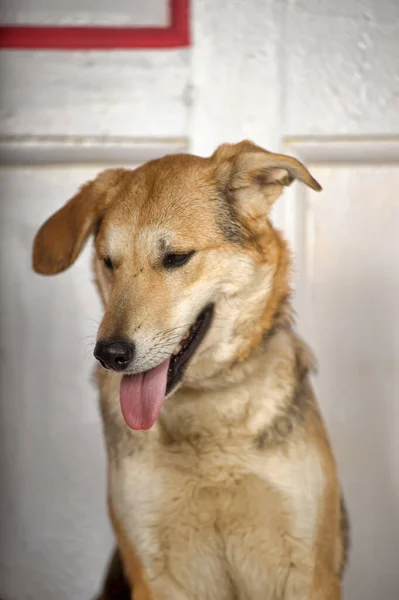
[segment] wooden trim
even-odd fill
[[[157,138],[99,137],[49,136],[20,136],[0,137],[0,166],[5,167],[19,167],[77,165],[115,165],[122,166],[139,164],[168,154],[187,151],[188,145],[188,140],[184,138]]]
[[[80,26],[74,27],[54,26],[26,26],[12,25],[0,27],[0,49],[60,50],[100,50],[123,49],[154,49],[186,47],[190,45],[190,14],[190,0],[169,0],[170,22],[169,27],[92,27]]]

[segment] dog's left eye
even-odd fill
[[[170,253],[166,254],[163,260],[163,266],[166,268],[173,268],[180,267],[187,263],[193,255],[194,255],[195,251],[191,251],[187,253]]]

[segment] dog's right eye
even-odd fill
[[[110,258],[109,257],[105,257],[103,260],[105,266],[108,270],[112,270],[113,268],[113,264]]]
[[[168,269],[180,267],[186,264],[190,259],[194,255],[195,251],[191,251],[187,253],[172,253],[166,254],[163,260],[163,266]]]

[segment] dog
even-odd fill
[[[108,457],[108,504],[117,545],[100,599],[173,600],[338,600],[342,594],[342,578],[348,549],[348,521],[333,453],[309,378],[316,367],[312,353],[295,331],[290,297],[291,256],[283,236],[271,223],[269,211],[286,186],[297,180],[319,192],[322,187],[297,159],[266,151],[249,141],[222,145],[208,158],[185,154],[169,155],[147,163],[134,170],[110,169],[101,173],[40,227],[33,244],[33,270],[51,276],[72,266],[90,235],[94,235],[94,276],[105,309],[93,354],[97,360],[101,410]]]

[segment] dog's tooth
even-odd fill
[[[191,330],[187,330],[183,337],[182,338],[179,344],[175,350],[172,354],[174,356],[178,355],[183,349],[186,341],[190,338],[191,334]]]
[[[175,355],[175,356],[180,353],[182,349],[182,345],[180,343],[179,345],[174,352],[173,355]]]

